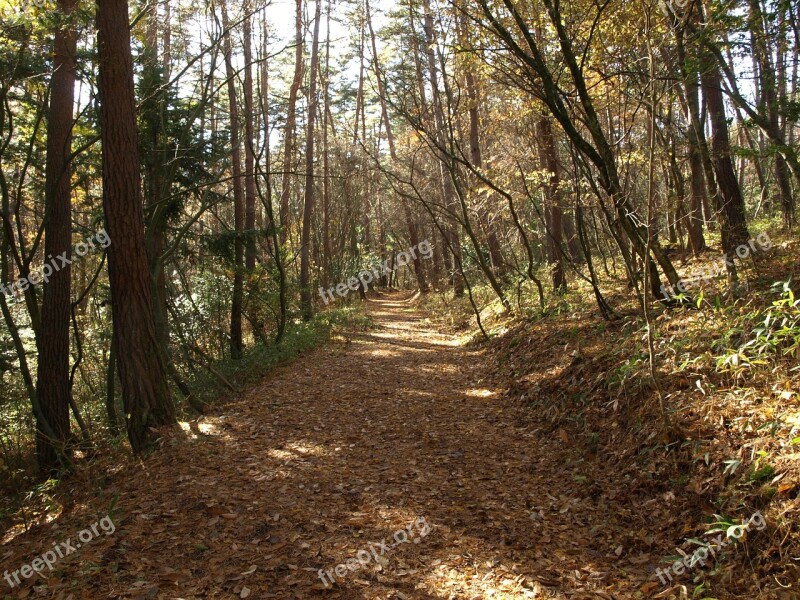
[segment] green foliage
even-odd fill
[[[752,331],[754,338],[743,345],[742,349],[751,348],[759,355],[782,353],[784,355],[792,355],[796,358],[800,358],[800,299],[796,299],[791,286],[791,280],[784,282],[778,282],[773,287],[773,291],[780,291],[782,298],[773,302],[772,306],[766,313],[761,324]]]
[[[372,319],[363,314],[363,309],[359,306],[338,308],[319,314],[309,322],[298,320],[289,323],[281,344],[257,344],[246,349],[240,360],[224,359],[214,365],[215,369],[240,389],[244,389],[257,383],[278,365],[289,362],[298,356],[326,342],[336,328],[354,328],[367,329],[373,325]],[[204,371],[198,371],[189,383],[191,390],[203,404],[211,404],[229,392],[213,375]]]
[[[791,280],[776,283],[773,287],[773,291],[781,294],[780,299],[774,301],[769,309],[744,315],[744,321],[757,324],[748,326],[733,326],[713,345],[726,349],[715,358],[717,370],[739,376],[746,370],[758,365],[769,365],[767,358],[783,356],[792,356],[800,359],[800,299],[796,299],[791,286]],[[744,332],[749,330],[749,335],[745,336]]]
[[[775,476],[776,471],[774,467],[768,464],[765,464],[764,460],[768,455],[764,450],[758,452],[758,457],[751,467],[747,475],[747,480],[756,483],[765,481],[771,479]]]

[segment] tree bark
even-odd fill
[[[330,110],[330,44],[331,22],[332,0],[328,0],[327,10],[325,72],[323,90],[323,114],[322,141],[323,163],[323,195],[322,218],[322,287],[327,290],[330,284],[331,268],[330,212],[331,211],[330,200],[329,131],[329,127],[332,123],[332,116]]]
[[[751,35],[753,57],[757,73],[758,89],[758,113],[765,115],[768,123],[770,139],[781,139],[785,137],[780,127],[778,95],[775,66],[772,61],[773,49],[768,46],[768,37],[760,0],[748,0],[749,10],[749,24]],[[785,158],[779,153],[774,154],[773,171],[777,186],[784,226],[788,229],[793,228],[795,206],[792,194],[789,169]]]
[[[563,238],[560,184],[560,168],[557,155],[557,147],[548,115],[542,115],[537,122],[537,128],[539,159],[541,168],[549,172],[548,182],[545,188],[546,202],[544,209],[548,260],[551,270],[553,289],[557,292],[562,292],[566,290],[566,280],[563,261]]]
[[[37,420],[37,457],[40,468],[46,471],[55,471],[69,461],[66,446],[70,433],[69,407],[71,396],[69,369],[70,347],[69,331],[71,296],[71,269],[69,263],[54,273],[43,284],[44,291],[39,327],[36,338],[38,350],[37,394],[41,408],[41,415]],[[70,158],[72,143],[73,113],[77,43],[75,29],[70,20],[76,5],[76,0],[59,0],[58,8],[67,22],[56,29],[54,39],[53,73],[51,83],[50,107],[47,126],[47,153],[45,177],[45,240],[44,251],[46,257],[64,255],[69,261],[71,255],[71,167]],[[47,424],[56,437],[52,439],[47,434]]]
[[[716,211],[721,222],[721,233],[724,251],[732,258],[736,247],[749,241],[749,233],[746,221],[744,200],[735,175],[731,154],[727,118],[724,105],[721,75],[716,65],[712,64],[704,70],[701,78],[703,94],[705,98],[712,131],[711,150],[718,190]],[[729,276],[735,281],[735,270],[729,270]]]
[[[244,244],[242,237],[244,226],[244,205],[241,164],[241,149],[239,129],[239,116],[235,85],[236,77],[232,61],[232,50],[230,26],[225,2],[220,2],[223,25],[223,45],[225,60],[230,119],[231,152],[234,200],[234,227],[235,231],[234,248],[234,276],[232,296],[230,327],[230,351],[233,359],[241,358],[244,347],[242,325],[242,316],[244,300],[243,275]]]
[[[112,299],[112,310],[128,435],[134,453],[141,454],[153,443],[153,427],[175,425],[175,413],[159,352],[151,301],[151,283],[144,237],[144,224],[138,148],[128,7],[126,0],[99,0],[97,9],[99,68],[100,117],[102,150],[103,204],[108,234],[111,240],[109,251],[109,276]]]
[[[312,293],[310,283],[310,252],[312,217],[315,203],[314,184],[314,173],[315,121],[318,108],[317,87],[317,78],[319,62],[319,35],[321,15],[321,0],[317,0],[316,5],[314,29],[312,44],[308,98],[308,112],[306,134],[306,169],[301,248],[300,293],[301,293],[300,306],[303,318],[307,321],[311,319],[313,315]]]
[[[690,249],[693,255],[697,256],[704,250],[706,245],[703,233],[703,204],[706,200],[706,192],[703,162],[703,149],[704,136],[699,119],[699,83],[696,67],[688,62],[686,55],[683,28],[677,28],[675,34],[679,66],[681,71],[685,93],[686,120],[688,123],[687,134],[690,174],[690,193],[687,228]]]
[[[291,191],[291,180],[292,162],[295,154],[296,126],[296,105],[303,74],[303,21],[302,0],[296,0],[295,33],[295,71],[290,90],[287,112],[286,128],[284,136],[284,151],[282,181],[279,214],[281,231],[280,238],[281,246],[285,245],[289,235],[290,227],[290,216],[289,203]]]
[[[469,127],[469,150],[470,160],[476,169],[482,169],[483,161],[480,140],[480,120],[478,88],[473,71],[468,65],[464,70],[464,82],[469,103],[468,107]],[[481,202],[478,209],[480,227],[484,232],[492,266],[497,275],[501,277],[506,273],[507,269],[503,256],[495,225],[491,220],[485,203]],[[469,45],[469,28],[467,19],[462,15],[458,23],[459,43],[465,47]],[[487,205],[494,197],[490,196],[487,200]]]
[[[255,223],[256,217],[255,160],[255,140],[254,123],[255,115],[253,97],[252,55],[252,8],[250,0],[246,0],[244,4],[244,59],[245,63],[244,84],[245,156],[245,188],[244,229],[246,233],[244,267],[250,274],[255,269],[256,255]]]

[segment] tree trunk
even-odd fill
[[[36,337],[38,350],[37,394],[41,408],[41,418],[37,418],[37,456],[40,469],[54,472],[67,461],[66,445],[70,434],[69,406],[71,393],[69,372],[70,342],[69,330],[71,297],[71,270],[68,262],[63,268],[54,272],[44,284],[44,294],[40,317],[40,326]],[[70,157],[72,141],[74,91],[76,62],[76,34],[70,17],[76,5],[76,0],[59,0],[58,8],[68,23],[55,31],[53,69],[47,129],[47,153],[45,179],[45,255],[71,257],[71,170]],[[47,424],[56,437],[52,439],[46,434]]]
[[[119,430],[116,407],[116,394],[115,392],[117,371],[116,366],[116,360],[115,337],[112,336],[109,352],[105,382],[106,395],[105,404],[109,430],[114,438],[119,436]]]
[[[332,121],[330,110],[330,41],[332,0],[328,0],[327,11],[326,44],[325,71],[323,90],[323,100],[324,104],[323,111],[322,143],[323,159],[323,195],[322,218],[322,286],[327,290],[330,284],[331,266],[330,214],[330,176],[329,153],[329,126]]]
[[[456,209],[455,191],[449,168],[445,163],[446,157],[437,152],[443,194],[444,204],[449,214],[444,229],[444,234],[447,238],[446,247],[452,252],[453,268],[450,273],[451,283],[455,297],[462,297],[464,293],[464,286],[460,237],[457,224],[453,222],[453,215]],[[432,102],[436,132],[437,143],[442,150],[446,147],[446,126],[438,79],[438,68],[436,63],[435,50],[436,41],[434,32],[433,19],[429,0],[425,0],[424,28],[426,45],[426,52],[432,97]]]
[[[279,214],[281,231],[280,240],[283,247],[288,239],[290,227],[290,215],[289,204],[291,189],[291,180],[292,162],[295,154],[296,126],[296,106],[303,75],[303,5],[302,0],[296,0],[295,33],[295,71],[290,90],[287,112],[286,128],[284,136],[284,152],[281,193]]]
[[[577,56],[571,39],[566,30],[559,0],[543,0],[559,42],[560,56],[570,73],[577,99],[569,101],[570,105],[578,104],[582,113],[578,118],[582,123],[581,128],[588,132],[588,139],[578,128],[576,118],[566,103],[563,92],[525,20],[510,0],[505,0],[503,4],[512,15],[515,25],[523,34],[527,50],[523,50],[506,27],[499,21],[487,0],[477,0],[490,24],[491,29],[525,65],[532,83],[541,89],[542,99],[573,145],[598,170],[601,188],[613,202],[615,211],[612,219],[621,227],[637,254],[645,263],[650,272],[648,278],[654,297],[660,296],[660,285],[657,261],[671,285],[677,285],[679,277],[672,263],[656,240],[650,248],[655,260],[648,253],[648,246],[645,242],[647,234],[622,186],[614,149],[603,130],[583,72],[583,63]],[[618,238],[621,252],[625,252],[623,238]],[[633,271],[633,263],[626,259],[629,270]],[[612,216],[606,211],[607,219]]]
[[[230,349],[232,358],[237,359],[241,357],[244,348],[242,326],[242,316],[244,299],[243,284],[243,270],[244,246],[242,237],[244,225],[244,205],[241,164],[241,148],[239,133],[239,116],[235,85],[236,76],[232,61],[232,50],[230,26],[225,2],[220,2],[223,24],[223,37],[230,119],[232,172],[233,178],[234,206],[234,227],[235,231],[234,248],[234,278],[232,296],[230,327]]]
[[[539,158],[541,168],[551,173],[545,189],[546,199],[545,210],[546,244],[548,259],[552,274],[553,289],[557,292],[566,291],[566,280],[563,261],[562,250],[563,244],[561,196],[560,189],[560,167],[558,162],[557,149],[549,117],[542,114],[537,123],[537,130]]]
[[[705,240],[703,234],[703,204],[706,198],[705,180],[703,162],[703,146],[704,136],[699,119],[699,84],[696,67],[687,61],[685,49],[683,29],[677,29],[676,36],[678,60],[682,75],[686,100],[686,119],[689,124],[687,134],[690,174],[690,195],[687,227],[690,250],[695,257],[705,249]]]
[[[760,0],[748,0],[749,8],[749,25],[751,33],[753,57],[757,73],[757,78],[759,91],[758,106],[759,112],[767,117],[770,139],[783,139],[784,135],[780,128],[779,113],[778,92],[775,67],[772,62],[773,48],[768,46],[768,38],[762,10]],[[794,200],[792,194],[789,169],[785,158],[779,153],[775,153],[773,167],[784,224],[787,229],[791,229],[794,224]]]
[[[728,127],[723,98],[720,73],[716,65],[705,68],[702,77],[702,86],[712,130],[711,151],[718,190],[716,209],[719,215],[723,247],[731,260],[737,246],[748,243],[749,235],[746,221],[744,201],[734,171],[731,156]],[[729,266],[729,275],[733,284],[736,278],[735,269]]]
[[[129,439],[134,453],[141,455],[153,442],[152,428],[175,425],[175,413],[163,367],[160,361],[151,300],[151,283],[144,237],[144,224],[137,135],[128,5],[125,0],[99,0],[97,10],[99,69],[100,116],[102,151],[103,202],[107,231],[112,243],[109,248],[109,277],[111,289],[114,330],[118,351],[118,363]]]
[[[252,25],[251,4],[250,0],[246,0],[244,4],[244,59],[245,63],[244,82],[245,162],[245,192],[244,229],[246,233],[244,267],[250,274],[255,269],[256,255],[255,223],[256,215],[255,162],[255,140],[254,125],[255,113],[253,103],[252,50]]]
[[[313,307],[310,280],[310,250],[312,217],[315,203],[314,186],[314,141],[316,113],[318,109],[317,86],[317,77],[319,61],[318,49],[321,14],[321,0],[317,0],[316,5],[314,31],[313,35],[308,98],[308,118],[306,132],[306,169],[301,248],[300,293],[301,293],[300,306],[303,318],[307,321],[313,317]]]
[[[468,111],[469,121],[469,140],[470,160],[477,169],[481,169],[483,164],[480,140],[480,126],[479,99],[477,86],[472,68],[467,65],[464,69],[464,81],[469,103]],[[486,203],[480,202],[478,211],[480,227],[484,232],[493,269],[501,277],[506,273],[507,269],[500,245],[495,225],[491,221],[489,212],[485,207],[494,196],[490,196]],[[469,45],[469,23],[463,15],[459,20],[458,25],[459,41],[461,45],[465,47]]]
[[[366,20],[369,31],[373,56],[373,63],[377,84],[377,88],[381,109],[381,116],[386,133],[392,164],[397,164],[398,160],[392,126],[387,108],[384,85],[379,63],[376,40],[371,18],[369,0],[365,0]],[[404,217],[409,234],[410,244],[415,249],[419,242],[418,226],[414,218],[407,199],[401,196],[400,200]],[[422,260],[419,255],[415,253],[413,261],[415,275],[420,291],[425,292],[429,290],[424,271]]]

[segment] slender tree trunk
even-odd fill
[[[420,45],[425,42],[418,36],[415,24],[416,19],[414,5],[414,0],[408,0],[409,18],[409,24],[411,36],[410,44],[415,68],[415,76],[418,99],[418,115],[421,122],[428,126],[433,126],[431,122],[422,63],[420,56],[422,52]],[[439,284],[444,276],[448,276],[453,270],[452,258],[449,252],[446,241],[440,237],[437,227],[432,227],[431,236],[433,251],[433,265],[431,277],[431,283],[434,289],[439,289]]]
[[[144,184],[147,213],[145,240],[149,261],[153,295],[152,302],[157,337],[162,355],[161,359],[168,374],[176,383],[184,396],[191,397],[187,386],[172,363],[168,314],[168,296],[163,256],[166,246],[169,209],[173,204],[165,198],[165,174],[164,169],[166,153],[164,135],[164,120],[166,111],[167,85],[164,74],[170,70],[167,54],[159,61],[158,48],[159,31],[158,4],[152,3],[146,14],[146,28],[144,44],[144,100],[140,109],[140,117],[144,124],[146,148],[143,158],[145,179]],[[164,28],[166,32],[162,38],[166,49],[170,44],[168,20]]]
[[[37,420],[37,456],[40,469],[54,471],[68,461],[66,447],[70,433],[69,407],[71,394],[69,369],[70,343],[71,268],[67,263],[61,270],[53,272],[44,284],[44,294],[40,317],[40,326],[36,337],[38,350],[37,392],[42,414]],[[71,256],[71,171],[70,157],[72,142],[73,112],[76,60],[76,34],[73,24],[69,23],[55,30],[53,69],[47,129],[47,153],[45,177],[45,256],[64,256],[69,260]],[[58,11],[69,21],[76,5],[76,0],[59,0]],[[57,438],[51,439],[46,433],[48,425]]]
[[[245,63],[244,82],[245,160],[245,204],[244,229],[246,236],[244,265],[246,270],[251,273],[255,269],[256,255],[255,223],[256,217],[255,160],[255,140],[254,123],[255,115],[253,97],[252,55],[252,4],[250,0],[246,0],[244,4],[244,59]]]
[[[137,135],[128,5],[125,0],[99,0],[97,10],[99,62],[100,123],[103,154],[102,160],[103,202],[107,231],[111,240],[109,251],[109,276],[112,298],[112,310],[128,435],[134,452],[140,455],[153,441],[152,427],[175,425],[175,414],[158,348],[152,304],[151,283],[144,237],[144,224]]]
[[[480,128],[479,97],[474,72],[470,66],[465,66],[464,71],[464,81],[469,103],[468,111],[469,121],[469,140],[470,160],[477,169],[483,168],[483,161],[480,140]],[[493,269],[499,276],[503,276],[507,270],[494,223],[492,222],[486,206],[494,196],[490,196],[486,203],[480,202],[478,211],[480,227],[484,231]],[[460,42],[463,46],[469,46],[469,27],[466,18],[462,16],[459,20],[458,27]]]
[[[322,287],[327,290],[330,284],[331,268],[330,212],[330,176],[329,153],[329,126],[332,121],[330,110],[330,44],[332,0],[328,0],[327,10],[325,72],[323,90],[323,121],[322,134],[323,168],[323,195],[322,218]]]
[[[278,273],[279,303],[275,341],[278,345],[282,343],[287,321],[288,307],[286,270],[277,228],[277,222],[275,218],[272,201],[273,194],[272,161],[269,143],[270,135],[269,102],[268,31],[266,16],[262,22],[263,37],[261,81],[263,104],[264,149],[264,175],[265,189],[263,194],[259,191],[266,212],[267,228],[270,239],[275,267]],[[260,177],[257,181],[261,181]]]
[[[116,395],[115,391],[117,371],[116,366],[116,360],[115,337],[112,336],[109,352],[108,361],[106,372],[106,395],[105,404],[109,430],[114,437],[120,436],[116,407]]]
[[[660,296],[660,283],[657,262],[671,284],[676,285],[679,278],[674,266],[657,241],[649,248],[645,242],[647,234],[646,229],[640,222],[620,179],[615,151],[603,130],[583,72],[583,61],[579,59],[561,13],[561,3],[557,0],[543,0],[551,24],[558,39],[560,56],[569,71],[581,112],[581,129],[587,130],[588,138],[577,128],[575,118],[565,103],[564,95],[524,18],[510,0],[503,2],[506,9],[512,14],[514,24],[523,34],[527,49],[523,50],[510,32],[498,19],[488,0],[477,0],[492,29],[508,48],[524,62],[535,85],[543,90],[542,99],[571,142],[598,170],[600,185],[613,202],[615,211],[613,218],[619,225],[650,272],[648,278],[654,297]],[[624,238],[619,238],[620,251],[624,252]],[[625,261],[632,272],[633,266],[630,261]],[[655,260],[648,254],[650,249]],[[607,211],[607,218],[612,217]]]
[[[392,126],[387,108],[384,85],[379,62],[376,40],[371,18],[369,0],[365,0],[366,20],[370,36],[373,59],[373,63],[381,109],[381,115],[387,138],[392,163],[396,165],[398,160]],[[411,247],[416,248],[419,242],[418,226],[414,218],[407,200],[402,196],[400,200],[406,225],[408,230]],[[413,264],[418,287],[423,292],[427,292],[429,288],[425,276],[422,260],[419,255],[415,253]]]
[[[235,85],[236,75],[233,67],[232,56],[231,31],[225,2],[220,2],[223,24],[223,44],[225,60],[230,119],[231,150],[234,200],[234,227],[235,231],[234,250],[234,277],[231,309],[230,332],[230,346],[231,356],[235,359],[240,358],[244,347],[242,325],[242,316],[244,300],[243,275],[244,246],[242,237],[244,225],[244,203],[241,164],[241,149],[239,129],[239,116]]]
[[[270,106],[269,93],[269,51],[268,26],[266,21],[266,17],[262,17],[262,40],[260,78],[260,90],[261,102],[262,124],[264,143],[261,151],[264,159],[264,171],[263,176],[266,181],[267,196],[264,202],[270,203],[270,208],[272,203],[271,192],[272,186],[270,143],[270,119],[269,110]],[[264,229],[269,232],[274,224],[267,213],[267,220],[264,224]],[[271,212],[271,208],[267,212]]]
[[[281,231],[280,240],[283,247],[287,242],[290,229],[290,216],[289,203],[291,191],[291,179],[292,163],[295,155],[296,127],[296,105],[300,87],[302,83],[303,71],[303,0],[296,0],[295,32],[295,71],[293,80],[290,88],[284,144],[284,151],[282,183],[279,214]]]
[[[353,130],[353,139],[352,143],[354,148],[358,146],[359,136],[359,125],[361,117],[363,113],[365,69],[364,65],[365,43],[365,20],[364,15],[360,15],[361,20],[360,25],[360,37],[358,49],[359,67],[359,73],[356,99],[355,114]]]
[[[312,217],[315,203],[314,186],[314,171],[315,121],[318,108],[317,87],[317,80],[319,61],[318,45],[321,16],[321,0],[316,0],[316,6],[310,70],[310,77],[308,97],[308,118],[306,132],[306,165],[305,188],[302,231],[301,253],[300,290],[301,296],[300,305],[303,318],[307,321],[313,317],[313,307],[310,280],[310,252]]]
[[[429,0],[425,0],[424,28],[426,41],[426,51],[431,88],[437,143],[441,149],[445,148],[447,136],[445,118],[441,95],[439,91],[438,68],[436,63],[435,50],[436,42],[432,14]],[[448,216],[444,231],[447,238],[447,247],[452,253],[454,267],[451,272],[451,283],[456,297],[462,297],[464,293],[464,287],[460,238],[457,223],[453,223],[453,216]],[[456,206],[455,191],[449,168],[445,163],[446,157],[437,152],[445,207],[451,214],[455,214]]]
[[[754,65],[756,69],[759,92],[759,112],[767,117],[769,130],[768,134],[773,140],[783,139],[784,135],[780,128],[778,94],[778,84],[776,80],[776,70],[772,60],[774,49],[768,46],[768,37],[760,0],[748,0],[749,8],[749,21],[753,50]],[[774,157],[773,172],[776,181],[784,225],[788,229],[793,228],[795,207],[792,193],[789,168],[785,159],[781,154],[776,152]]]

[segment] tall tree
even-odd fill
[[[244,265],[248,272],[252,272],[255,268],[256,258],[256,246],[254,233],[256,217],[255,159],[255,142],[254,121],[256,117],[253,98],[252,53],[252,4],[250,0],[246,0],[244,4],[244,98],[245,142],[245,190],[244,229],[246,233],[245,256]]]
[[[705,249],[705,239],[703,233],[703,205],[707,202],[704,167],[705,138],[700,120],[700,107],[699,96],[700,84],[695,61],[691,61],[687,55],[685,41],[685,28],[674,14],[671,19],[675,33],[677,57],[684,89],[683,98],[685,120],[688,124],[687,131],[690,177],[690,194],[687,227],[690,251],[696,256]]]
[[[329,127],[333,125],[333,121],[330,108],[330,80],[331,74],[330,63],[332,0],[328,0],[325,55],[325,72],[323,82],[323,111],[322,142],[323,164],[323,194],[322,217],[322,287],[327,290],[330,283],[331,267],[331,240],[330,235],[331,191],[330,170]]]
[[[782,55],[781,49],[772,48],[769,42],[772,37],[781,37],[768,35],[767,17],[762,9],[761,0],[748,0],[749,10],[748,22],[751,35],[753,56],[757,80],[756,90],[758,97],[757,106],[759,113],[765,115],[772,137],[781,139],[785,137],[780,125],[780,111],[777,70],[772,56],[778,56],[779,62]],[[787,229],[792,229],[795,219],[795,203],[792,193],[789,167],[781,152],[774,152],[773,168],[784,224]]]
[[[47,129],[47,154],[45,176],[45,255],[71,257],[71,154],[77,41],[72,16],[78,0],[59,0],[60,23],[55,32],[50,101]],[[69,407],[71,396],[69,372],[70,342],[71,268],[68,261],[63,268],[53,273],[45,283],[37,342],[38,355],[37,394],[42,413],[37,419],[37,454],[40,467],[46,470],[57,469],[66,455],[65,447],[70,435]],[[46,433],[48,425],[54,436],[54,440]]]
[[[295,66],[294,77],[290,89],[287,111],[286,124],[284,135],[284,149],[283,166],[281,178],[282,182],[279,211],[281,232],[281,245],[285,245],[288,238],[290,225],[290,212],[289,207],[291,191],[292,171],[292,163],[294,159],[296,139],[296,107],[298,95],[303,78],[303,0],[296,0],[295,23]]]
[[[383,78],[381,71],[374,29],[372,22],[369,0],[365,0],[366,22],[369,30],[373,59],[373,64],[378,94],[381,110],[381,116],[389,148],[390,158],[393,164],[398,161],[393,130],[387,107]],[[416,248],[419,241],[419,234],[418,227],[406,198],[401,196],[400,200],[411,246]],[[427,292],[429,288],[426,280],[421,257],[415,253],[413,261],[414,271],[419,289],[423,292]]]
[[[522,62],[525,74],[536,93],[559,124],[571,143],[597,171],[600,186],[613,203],[614,209],[613,219],[626,238],[615,237],[623,257],[627,253],[626,244],[630,244],[649,270],[648,279],[653,297],[661,297],[658,265],[672,285],[677,285],[679,278],[672,263],[656,239],[648,248],[646,227],[642,223],[623,188],[614,148],[603,128],[584,73],[585,64],[578,53],[568,31],[559,0],[542,0],[556,37],[559,51],[558,58],[565,66],[575,90],[567,96],[562,83],[558,82],[524,16],[511,0],[503,0],[503,5],[510,15],[512,23],[507,26],[498,9],[486,0],[477,0],[483,15],[488,22],[489,31],[498,38],[509,52]],[[635,270],[631,260],[626,260],[626,268],[630,274]]]
[[[550,119],[547,115],[543,115],[538,118],[536,129],[537,133],[540,167],[548,173],[548,180],[545,186],[546,199],[545,208],[546,245],[548,260],[551,270],[553,289],[560,292],[566,290],[566,280],[562,255],[562,247],[563,235],[560,180],[560,167],[558,160],[557,147],[551,125]]]
[[[242,236],[244,227],[245,212],[242,181],[240,130],[238,104],[235,85],[236,73],[233,66],[231,32],[226,3],[220,2],[223,26],[223,37],[230,121],[230,134],[234,203],[234,277],[231,308],[230,333],[230,351],[233,358],[240,358],[244,348],[242,324],[242,318],[244,298],[243,281],[243,271],[244,245]],[[246,115],[247,120],[251,117]]]
[[[737,246],[748,243],[749,235],[745,213],[744,200],[734,170],[732,161],[727,117],[725,111],[722,89],[722,80],[718,67],[712,63],[704,71],[701,78],[703,94],[705,98],[712,132],[711,151],[718,189],[716,209],[720,218],[723,246],[726,252],[732,257]],[[735,269],[729,264],[729,274],[732,280],[736,279]]]
[[[173,425],[176,421],[170,392],[158,349],[152,305],[151,283],[144,237],[144,223],[138,150],[128,6],[126,0],[98,0],[96,20],[98,32],[100,115],[102,155],[103,203],[107,231],[111,240],[108,269],[111,289],[114,332],[128,435],[133,451],[138,454],[144,452],[153,441],[153,428]]]
[[[314,211],[315,200],[314,177],[315,124],[318,107],[317,88],[317,81],[319,62],[319,36],[322,0],[316,0],[315,16],[308,90],[308,113],[306,130],[305,175],[305,186],[302,229],[302,236],[300,253],[301,263],[300,277],[301,309],[304,320],[310,320],[313,315],[313,308],[310,278],[312,216]]]
[[[441,95],[439,88],[439,72],[436,55],[436,41],[433,17],[430,0],[424,0],[424,27],[427,63],[431,89],[431,100],[433,111],[436,134],[436,144],[439,150],[439,168],[445,208],[449,214],[443,227],[450,251],[453,256],[453,269],[450,275],[450,280],[456,297],[462,296],[464,292],[463,268],[460,238],[457,222],[453,222],[451,215],[455,215],[456,207],[456,194],[451,172],[452,166],[447,164],[448,159],[441,152],[447,145],[447,127]]]
[[[480,100],[478,86],[472,64],[466,64],[463,69],[464,84],[467,92],[469,125],[469,155],[474,168],[483,169],[483,160],[481,144]],[[498,275],[503,275],[507,269],[500,245],[495,225],[492,221],[486,205],[492,196],[485,203],[481,203],[478,210],[480,221],[480,225],[484,232],[493,267]],[[463,13],[458,20],[458,29],[459,43],[464,49],[471,48],[469,25]]]

